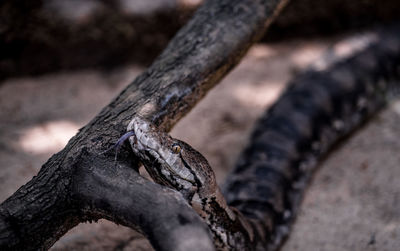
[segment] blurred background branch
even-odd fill
[[[178,29],[189,19],[196,8],[201,4],[203,0],[43,0],[33,1],[19,0],[17,1],[1,1],[0,10],[0,79],[14,76],[42,74],[47,72],[97,67],[105,69],[114,68],[121,64],[136,63],[148,65],[166,45]],[[307,0],[292,1],[272,25],[264,41],[277,41],[297,37],[312,37],[354,30],[388,22],[396,19],[400,9],[400,2],[393,0],[366,0],[358,1],[336,0],[319,1]]]

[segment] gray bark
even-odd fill
[[[212,243],[206,226],[178,193],[141,178],[137,171],[138,162],[126,146],[121,147],[117,166],[114,162],[114,156],[111,152],[100,154],[108,148],[124,133],[131,118],[138,114],[150,120],[164,130],[168,130],[202,98],[241,58],[250,46],[262,36],[265,30],[287,1],[281,0],[265,1],[243,0],[229,0],[217,1],[209,0],[201,7],[187,25],[182,28],[164,51],[153,64],[71,139],[64,149],[50,158],[43,166],[38,174],[0,205],[0,250],[26,250],[47,249],[65,233],[80,222],[95,220],[105,218],[120,224],[139,230],[147,236],[154,247],[159,250],[213,250]]]

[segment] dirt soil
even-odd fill
[[[289,239],[282,250],[396,250],[400,245],[400,157],[398,153],[400,148],[400,101],[395,101],[331,153],[321,165],[309,188]],[[4,200],[35,175],[46,160],[53,154],[62,149],[71,137],[121,91],[143,69],[134,65],[129,65],[110,72],[91,70],[52,74],[39,77],[10,79],[0,84],[0,201]],[[173,129],[172,135],[187,142],[204,154],[214,168],[220,185],[228,171],[232,168],[240,151],[244,148],[255,121],[278,96],[290,78],[297,72],[316,62],[335,39],[310,41],[294,41],[271,45],[255,45],[239,66],[232,72],[200,102],[198,106]],[[149,243],[144,237],[132,230],[101,219],[98,223],[81,224],[70,231],[53,246],[52,250],[151,250]]]

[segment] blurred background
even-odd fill
[[[63,148],[71,137],[117,95],[128,84],[153,61],[175,33],[190,17],[202,1],[194,0],[52,0],[35,1],[22,0],[0,2],[0,202],[4,200],[34,176],[49,157]],[[214,168],[220,185],[229,170],[233,167],[237,157],[246,144],[254,122],[279,95],[289,80],[302,70],[326,65],[332,57],[344,57],[361,48],[371,37],[370,29],[395,21],[400,10],[400,2],[395,0],[328,0],[324,1],[298,0],[288,5],[271,27],[261,42],[252,47],[241,63],[190,112],[172,131],[173,136],[186,141],[204,154]],[[396,182],[400,174],[399,164],[400,134],[400,101],[393,101],[387,108],[337,148],[322,164],[307,193],[294,228],[283,250],[396,250],[400,245],[400,182]],[[82,224],[73,229],[54,245],[53,250],[152,250],[144,237],[134,231],[101,219],[98,223]]]

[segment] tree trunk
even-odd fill
[[[265,30],[286,2],[285,0],[229,0],[215,1],[211,0],[204,3],[186,26],[182,28],[155,62],[114,100],[72,138],[64,149],[50,158],[35,177],[0,205],[0,250],[26,250],[47,249],[71,228],[82,222],[104,218],[135,229],[145,234],[157,250],[214,250],[207,227],[178,193],[153,183],[141,177],[137,171],[137,161],[127,147],[121,147],[117,166],[112,153],[101,154],[107,149],[123,134],[132,117],[138,114],[150,120],[164,130],[168,130],[202,98],[241,58],[250,46],[262,36]]]

